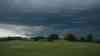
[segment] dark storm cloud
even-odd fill
[[[0,17],[0,23],[12,24],[19,25],[23,25],[30,26],[39,25],[44,24],[42,25],[47,25],[47,23],[48,19],[45,17],[34,17],[36,16],[33,17],[29,16],[31,17],[27,16],[29,17],[25,16],[19,16],[15,17],[17,16],[13,17],[8,17],[4,16],[6,17]]]
[[[20,31],[25,28],[25,29],[28,29],[29,31],[25,31],[25,32],[28,32],[29,33],[30,30],[29,29],[31,29],[31,30],[34,29],[35,26],[35,30],[37,27],[38,29],[48,28],[48,33],[50,31],[50,32],[65,32],[65,31],[77,32],[77,31],[80,32],[81,31],[81,32],[86,32],[87,31],[87,32],[93,32],[98,30],[100,30],[99,28],[100,28],[99,25],[100,25],[99,21],[100,21],[99,17],[100,18],[100,10],[99,10],[100,9],[99,5],[100,5],[100,1],[99,0],[0,0],[0,24],[5,24],[6,25],[7,24],[7,25],[10,25],[9,28],[13,28],[14,29],[15,26],[16,26],[16,28],[18,27],[18,29],[21,28],[21,30]],[[13,30],[15,33],[16,31]],[[7,29],[8,27],[5,27]],[[31,29],[32,26],[33,28]],[[32,33],[31,31],[30,33]],[[0,25],[3,26],[3,25]],[[42,24],[42,27],[41,27]],[[42,31],[40,30],[40,31]],[[15,29],[16,30],[16,29]],[[23,30],[24,31],[24,30]]]
[[[99,24],[100,26],[100,18],[99,20],[100,16],[100,8],[93,8],[93,9],[82,11],[82,12],[78,14],[81,18],[80,17],[81,23],[81,29],[82,29],[86,30],[84,31],[96,32],[100,31],[99,27],[100,28]],[[82,31],[83,30],[81,30],[81,31]]]
[[[51,15],[58,15],[65,14],[76,13],[80,10],[85,10],[90,9],[96,7],[98,7],[100,1],[98,0],[87,0],[89,1],[85,0],[84,1],[82,0],[41,0],[43,1],[39,0],[0,0],[0,9],[1,7],[0,11],[0,15],[2,16],[7,15],[5,16],[9,15],[12,16],[12,15],[16,16],[17,15],[48,15],[46,14]]]

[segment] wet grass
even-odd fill
[[[62,41],[48,42],[43,42],[39,41],[41,42],[27,41],[6,41],[4,42],[0,42],[0,56],[100,56],[100,44],[92,43],[88,43],[84,42],[86,43],[82,42],[81,43],[79,42],[72,42]]]

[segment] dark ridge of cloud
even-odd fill
[[[46,20],[47,22],[47,18],[43,17],[29,17],[23,16],[25,17],[21,16],[22,17],[18,16],[16,17],[0,17],[0,23],[12,24],[19,25],[27,25],[25,26],[29,25],[28,26],[41,25],[47,25]]]
[[[80,22],[80,20],[78,16],[54,16],[40,17],[29,17],[23,16],[25,17],[20,16],[22,17],[18,16],[20,17],[0,17],[0,22],[3,23],[11,24],[15,24],[18,25],[16,24],[23,25],[28,25],[32,26],[37,25],[49,25],[58,24],[62,24],[63,26],[63,23],[66,27],[66,24],[68,28],[69,26],[69,28],[73,26],[74,27],[78,27]],[[74,25],[74,23],[75,23],[75,24]]]

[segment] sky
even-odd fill
[[[96,33],[96,35],[99,35],[100,28],[99,24],[100,26],[99,20],[100,22],[100,5],[99,7],[100,3],[100,0],[0,0],[0,37],[9,36],[22,36],[24,37],[29,36],[46,35],[55,33],[59,34],[63,35],[62,34],[66,32],[70,32],[77,33],[77,34],[89,32],[94,33]]]

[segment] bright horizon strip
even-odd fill
[[[42,26],[25,26],[19,25],[15,26],[17,25],[7,24],[0,24],[0,27],[3,27],[1,28],[0,29],[0,37],[16,36],[25,37],[29,37],[33,35],[31,34],[36,34],[34,33],[39,32],[47,30],[47,27],[40,25]]]

